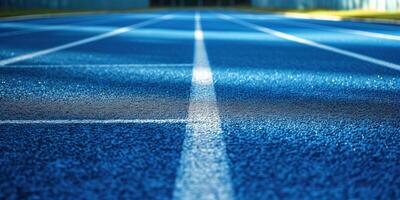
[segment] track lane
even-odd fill
[[[325,197],[334,199],[353,198],[396,198],[399,183],[397,162],[400,154],[399,123],[400,75],[397,71],[341,55],[296,43],[219,19],[214,11],[201,11],[204,48],[208,55],[210,70],[192,71],[194,28],[193,11],[176,11],[174,19],[151,25],[137,31],[56,52],[0,68],[0,134],[1,146],[5,151],[0,158],[0,172],[7,175],[0,185],[0,197],[21,198],[50,198],[54,197],[95,198],[104,197],[166,199],[174,198],[175,185],[182,163],[182,151],[189,127],[198,131],[217,130],[211,138],[218,138],[219,150],[204,151],[201,155],[226,150],[227,159],[217,157],[213,160],[223,160],[212,166],[228,164],[229,170],[223,168],[232,182],[233,192],[231,199],[307,198],[318,199]],[[204,120],[196,121],[188,120],[192,80],[210,80],[210,73],[214,81],[216,101],[210,101],[210,89],[199,83],[196,94],[208,94],[198,99],[197,118],[213,118],[211,127],[203,126]],[[200,147],[211,145],[208,137],[199,137]],[[1,123],[9,119],[16,119],[15,123]],[[196,190],[197,195],[211,194]],[[205,173],[192,176],[201,177]]]
[[[398,64],[400,63],[399,55],[400,45],[400,41],[377,38],[365,36],[366,35],[354,34],[341,30],[337,30],[333,27],[323,27],[313,26],[309,21],[305,22],[299,23],[294,20],[289,20],[278,15],[279,16],[272,16],[263,20],[263,18],[255,20],[249,19],[245,21],[279,31],[326,45],[349,51],[393,63]],[[379,48],[379,51],[374,50]]]
[[[315,199],[326,197],[334,199],[349,198],[365,198],[374,197],[392,198],[396,191],[397,177],[396,158],[400,151],[397,134],[400,129],[399,122],[400,77],[399,72],[376,65],[372,65],[355,59],[296,43],[264,33],[264,39],[258,36],[259,32],[237,24],[210,17],[204,24],[205,41],[214,75],[217,98],[227,150],[236,199],[264,199],[285,198],[302,199],[306,198]],[[232,39],[228,36],[223,39],[214,36],[216,31],[223,35],[229,32],[241,33],[242,37],[255,36],[253,40]],[[357,180],[363,180],[364,185],[358,184]]]
[[[4,122],[16,122],[0,124],[0,138],[4,152],[0,158],[1,163],[0,172],[6,175],[0,185],[0,198],[76,198],[80,199],[91,198],[110,198],[114,197],[132,199],[144,198],[157,199],[165,199],[172,198],[185,130],[191,80],[192,64],[175,63],[178,59],[171,55],[171,48],[157,48],[166,41],[155,34],[151,36],[137,35],[133,37],[110,38],[110,42],[98,41],[80,49],[79,53],[92,55],[76,62],[72,58],[61,63],[56,59],[47,61],[45,66],[32,66],[28,63],[18,63],[20,67],[14,66],[0,68],[1,114],[0,118]],[[167,44],[181,46],[182,51],[190,53],[180,54],[178,60],[193,60],[193,37],[181,40],[172,34]],[[178,20],[167,25],[170,29],[193,32],[194,26],[193,18],[187,19],[194,14],[181,13],[182,21]],[[114,51],[126,51],[125,56],[109,59],[99,57],[99,62],[92,61],[97,50],[117,56]],[[152,29],[165,29],[164,23],[158,23]],[[129,51],[139,45],[144,51]],[[131,44],[127,39],[143,41]],[[161,60],[156,55],[163,55]],[[147,56],[146,60],[138,59]],[[136,55],[136,59],[129,58]]]
[[[88,38],[100,36],[98,35],[102,34],[106,34],[124,27],[131,26],[134,24],[142,24],[161,17],[166,15],[160,14],[154,18],[136,19],[125,19],[118,22],[110,22],[102,24],[102,26],[95,26],[87,28],[83,28],[79,31],[70,32],[62,30],[50,31],[51,32],[35,33],[29,34],[29,37],[24,37],[24,35],[17,35],[9,37],[4,38],[0,38],[3,42],[1,43],[0,50],[0,62],[4,63],[6,59],[12,59],[20,55],[25,55],[29,53],[36,52],[44,49],[48,49],[88,39]],[[103,26],[108,24],[110,26]],[[38,38],[43,38],[43,39],[36,39]],[[47,40],[43,40],[45,38]]]

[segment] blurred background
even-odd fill
[[[359,18],[363,18],[385,20],[396,20],[396,23],[400,23],[400,0],[0,0],[0,17],[6,17],[23,15],[46,14],[52,14],[76,12],[132,12],[140,10],[155,9],[172,8],[176,9],[183,8],[219,8],[240,9],[248,11],[275,12],[289,14],[304,14],[316,16],[331,16],[350,19]]]
[[[370,10],[379,10],[383,11],[388,10],[396,10],[400,9],[400,0],[251,0],[251,5],[255,6],[276,8],[287,9],[323,9],[346,10],[353,9]]]
[[[247,6],[251,5],[251,0],[152,0],[151,3],[152,6]]]
[[[160,7],[169,6],[167,7],[219,6],[247,6],[260,7],[274,9],[330,9],[343,10],[354,9],[369,10],[392,11],[400,9],[400,0],[0,0],[0,7],[3,9],[19,9],[26,8],[49,9],[85,10],[96,9],[104,10],[113,9],[130,9],[137,8]]]

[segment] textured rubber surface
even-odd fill
[[[194,46],[195,10],[131,14],[92,15],[26,20],[0,23],[0,56],[0,60],[60,45],[100,34],[167,14],[174,17],[126,33],[26,60],[7,66],[0,67],[0,121],[13,120],[108,120],[113,119],[138,120],[134,123],[52,124],[27,124],[0,123],[0,199],[171,199],[175,190],[180,190],[175,185],[184,143],[191,91]],[[252,29],[219,17],[221,13],[241,20],[334,47],[390,62],[400,64],[400,42],[340,32],[336,28],[358,30],[400,36],[400,27],[352,22],[334,22],[286,18],[278,15],[266,15],[228,11],[200,11],[205,46],[213,78],[223,140],[225,144],[230,176],[234,199],[400,199],[400,72],[361,60],[287,40]],[[1,34],[30,29],[27,24],[50,26],[69,25],[70,30],[45,30],[9,36]],[[10,27],[10,23],[24,24],[25,28]],[[312,28],[312,24],[323,25],[324,29]],[[166,120],[159,123],[152,123],[145,120]]]

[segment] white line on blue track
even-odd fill
[[[42,50],[35,52],[22,55],[10,58],[4,60],[0,60],[0,66],[8,65],[11,64],[19,62],[25,60],[32,59],[32,58],[48,54],[63,50],[77,46],[93,42],[111,37],[126,33],[135,29],[139,28],[156,23],[160,21],[167,20],[168,20],[174,17],[171,15],[166,15],[159,17],[155,18],[142,22],[128,26],[122,27],[109,32],[87,38],[73,42],[47,49]]]
[[[39,124],[93,124],[147,124],[145,123],[152,124],[168,124],[187,123],[187,120],[183,119],[131,119],[133,120],[125,119],[103,119],[105,120],[97,119],[68,119],[60,120],[55,119],[53,120],[0,120],[0,125],[18,125]]]
[[[285,39],[294,42],[321,49],[325,50],[350,57],[360,60],[378,65],[400,71],[400,65],[382,60],[374,58],[364,55],[345,50],[330,46],[322,44],[309,40],[289,34],[278,31],[265,27],[254,24],[222,14],[217,15],[222,19],[253,29],[262,32],[273,35],[277,37]]]
[[[66,31],[81,31],[93,29],[93,28],[89,26],[93,26],[93,23],[97,24],[99,21],[101,24],[108,23],[111,21],[116,21],[117,19],[95,19],[91,20],[85,20],[78,23],[74,22],[68,23],[61,25],[55,24],[51,25],[35,24],[19,22],[5,23],[0,23],[0,28],[4,28],[23,29],[23,30],[12,31],[8,32],[0,33],[0,37],[6,37],[27,34],[36,33],[40,32],[53,31],[59,30]],[[100,31],[103,29],[96,29]],[[91,24],[86,24],[89,22]]]
[[[233,199],[233,191],[230,177],[225,144],[223,139],[222,132],[217,105],[212,75],[204,42],[203,32],[201,26],[201,16],[196,12],[195,19],[195,43],[194,64],[189,108],[188,115],[188,122],[186,126],[186,133],[178,172],[173,197],[177,200],[182,200],[201,199],[208,200],[213,199],[224,200]],[[191,123],[191,121],[201,121],[201,123]]]
[[[28,30],[21,30],[9,32],[0,33],[0,37],[6,37],[20,35],[31,33],[41,32],[44,30],[40,29],[33,29],[35,30],[30,29]]]
[[[328,31],[332,31],[350,34],[363,36],[366,37],[382,39],[391,40],[400,41],[400,36],[388,34],[378,33],[374,32],[357,30],[345,28],[341,28],[330,26],[324,25],[320,25],[308,23],[296,22],[284,22],[284,23],[296,25],[305,27],[310,28],[318,29]]]
[[[83,29],[87,26],[83,26],[79,27],[79,23],[69,23],[72,25],[43,25],[37,24],[17,23],[0,23],[0,28],[7,28],[20,29],[24,29],[22,30],[0,33],[0,37],[6,37],[20,35],[41,32],[59,30],[70,30],[72,27],[74,31],[75,30],[79,28]]]
[[[130,68],[135,68],[135,67],[139,68],[144,67],[144,68],[151,67],[157,68],[158,67],[187,67],[191,67],[194,65],[190,63],[174,63],[162,64],[164,63],[158,64],[159,63],[155,64],[69,64],[65,64],[37,65],[11,65],[1,66],[0,68],[23,68],[21,69],[30,68],[89,68],[93,67],[95,68],[100,67],[109,68],[107,67],[114,68],[112,67],[119,68],[125,68],[123,67]]]

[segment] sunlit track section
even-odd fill
[[[382,60],[371,57],[353,52],[326,45],[322,44],[309,40],[289,34],[278,31],[265,27],[254,24],[223,14],[217,15],[222,19],[253,29],[262,32],[273,35],[280,38],[305,45],[310,46],[328,51],[343,55],[374,64],[400,71],[400,65]]]
[[[11,64],[41,56],[70,48],[89,43],[116,36],[136,29],[139,28],[153,24],[161,21],[166,20],[173,18],[173,16],[171,15],[166,15],[135,24],[117,29],[109,32],[98,35],[84,39],[51,48],[42,50],[35,52],[22,55],[3,60],[0,60],[0,67],[2,66]]]
[[[183,146],[183,149],[180,162],[180,166],[175,184],[174,199],[179,200],[201,199],[208,200],[213,199],[224,200],[233,199],[233,193],[226,153],[225,144],[223,140],[222,133],[213,82],[212,74],[207,55],[204,42],[200,14],[195,14],[195,48],[194,63],[190,101],[188,116],[188,122],[186,126],[186,135]]]
[[[71,119],[69,120],[0,120],[0,125],[19,125],[40,124],[58,124],[62,125],[73,124],[173,124],[186,123],[187,121],[188,120],[182,119],[135,119],[131,120],[127,119],[108,119],[104,120],[92,119],[79,119],[75,120]]]
[[[58,64],[52,65],[8,65],[0,67],[2,68],[52,68],[143,68],[153,68],[163,67],[167,68],[172,67],[192,67],[193,65],[194,64],[186,63],[178,63],[174,64],[173,63],[169,64],[71,64],[63,65],[65,64],[56,65]]]

